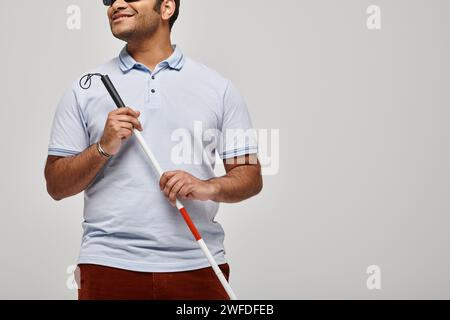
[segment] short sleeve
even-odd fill
[[[218,147],[218,152],[221,159],[226,159],[250,154],[257,153],[258,149],[256,131],[253,127],[251,119],[245,101],[234,85],[229,80],[228,82],[223,100],[223,113],[220,137]]]
[[[75,93],[72,86],[63,94],[57,106],[54,116],[48,148],[48,155],[61,156],[66,157],[76,155],[80,153],[89,147],[89,136],[86,123],[79,105],[77,101]]]

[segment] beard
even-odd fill
[[[135,20],[131,22],[127,21],[122,22],[123,26],[121,25],[117,26],[113,26],[113,23],[110,24],[110,28],[112,33],[114,37],[123,41],[128,42],[133,40],[151,37],[158,29],[158,19],[144,19],[135,14],[131,19]]]

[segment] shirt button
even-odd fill
[[[156,92],[155,89],[152,89],[151,92],[154,93]]]

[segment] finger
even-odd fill
[[[113,111],[112,114],[117,115],[128,115],[136,117],[139,117],[140,113],[139,111],[136,111],[128,107],[122,107],[124,108],[119,108]]]
[[[189,184],[184,184],[180,190],[178,192],[178,196],[182,199],[188,199],[189,194],[192,192],[193,186]]]
[[[182,172],[178,170],[173,170],[175,171],[166,171],[165,174],[170,177],[176,174]]]
[[[141,130],[142,128],[142,126],[140,122],[134,117],[126,115],[115,115],[113,119],[117,121],[130,123],[136,128]]]
[[[116,130],[119,130],[124,129],[133,130],[133,124],[129,122],[117,121],[115,126]]]
[[[173,187],[182,177],[181,175],[176,175],[171,178],[170,178],[165,187],[163,193],[168,197],[170,193],[170,192]]]
[[[176,205],[176,199],[180,189],[184,186],[184,182],[185,181],[181,180],[177,182],[172,188],[169,195],[169,200],[171,201],[172,205]]]
[[[172,176],[173,176],[179,171],[168,171],[163,173],[160,179],[159,186],[160,184],[160,189],[163,190],[165,188],[166,184]]]
[[[132,131],[129,129],[123,129],[119,130],[118,134],[121,139],[127,139],[132,136]]]

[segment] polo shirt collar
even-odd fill
[[[167,65],[172,69],[179,71],[184,65],[185,57],[180,48],[176,45],[171,45],[174,51],[171,56],[159,63],[157,67]],[[119,55],[119,66],[123,72],[127,72],[135,67],[140,64],[135,61],[133,57],[129,54],[127,50],[126,44],[121,51]]]

